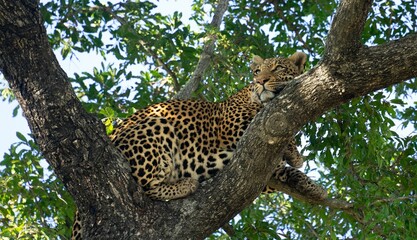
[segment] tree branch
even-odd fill
[[[372,0],[342,0],[340,3],[333,20],[331,26],[326,43],[326,50],[323,58],[330,58],[334,61],[336,61],[340,58],[349,56],[357,51],[362,46],[361,41],[361,36],[367,17],[372,5]]]
[[[377,200],[370,204],[372,205],[376,205],[382,203],[386,203],[398,201],[415,200],[417,200],[417,195],[410,195],[412,196],[396,197],[384,199],[381,199]]]
[[[282,122],[281,125],[288,125],[291,132],[300,128],[308,121],[303,121],[302,119],[312,120],[326,110],[330,109],[355,97],[364,95],[371,92],[399,83],[417,76],[417,70],[414,66],[417,61],[417,34],[412,34],[399,40],[372,47],[364,47],[359,50],[355,57],[336,62],[322,62],[307,73],[301,76],[284,90],[281,94],[265,107],[264,113],[269,119],[264,123],[269,131],[268,135],[272,138],[265,142],[273,141],[273,136],[280,132],[277,123]],[[290,119],[284,115],[297,116]],[[278,104],[287,110],[277,108]],[[287,94],[292,95],[294,97],[290,100]],[[293,102],[290,106],[285,105],[289,102]]]
[[[215,45],[217,38],[217,33],[211,32],[206,37],[207,39],[203,48],[203,51],[191,78],[183,87],[172,99],[189,99],[194,91],[196,91],[202,79],[203,74],[208,67],[214,51]],[[213,28],[208,31],[218,31],[224,14],[228,7],[228,0],[220,0],[215,11],[212,21],[209,25]]]
[[[108,227],[108,230],[121,228],[128,219],[133,220],[137,217],[135,202],[140,203],[139,198],[133,199],[133,193],[142,191],[135,184],[130,174],[130,168],[119,152],[112,146],[105,132],[103,124],[95,117],[85,112],[75,94],[66,74],[61,68],[50,47],[46,33],[39,10],[37,1],[0,1],[0,69],[3,73],[21,106],[35,140],[46,159],[74,198],[83,216],[88,213],[90,217],[86,218],[86,226],[97,225],[95,221],[105,223],[100,226]],[[105,216],[112,216],[111,223],[113,227],[109,226]],[[133,211],[134,215],[124,216],[126,211]]]
[[[179,82],[176,73],[173,72],[169,67],[169,66],[162,61],[157,54],[157,53],[150,48],[147,43],[142,40],[138,40],[139,43],[144,49],[148,54],[150,54],[156,64],[162,67],[162,69],[164,69],[172,79],[174,84],[174,89],[177,93],[179,91],[181,87],[179,84]]]

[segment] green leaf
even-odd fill
[[[20,132],[16,132],[16,136],[19,137],[17,138],[26,143],[27,141],[26,137],[21,133]]]

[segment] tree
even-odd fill
[[[33,221],[47,234],[63,235],[45,223],[45,216],[65,218],[73,208],[55,207],[57,197],[69,199],[62,187],[39,189],[32,186],[46,186],[55,181],[54,176],[44,181],[32,177],[42,175],[39,165],[40,151],[64,186],[73,197],[83,219],[87,238],[137,239],[205,238],[231,220],[236,236],[279,238],[280,234],[292,237],[314,238],[326,236],[365,237],[416,237],[414,213],[416,209],[416,133],[402,137],[392,130],[393,120],[402,120],[402,124],[416,126],[415,106],[406,104],[406,95],[415,94],[417,70],[416,4],[412,2],[345,0],[340,2],[330,26],[329,20],[336,7],[336,2],[320,1],[299,3],[243,1],[232,2],[223,21],[224,27],[220,29],[221,18],[228,5],[226,1],[208,2],[213,11],[213,24],[206,25],[203,33],[194,32],[180,21],[180,12],[168,18],[152,11],[155,6],[150,2],[124,2],[103,4],[97,1],[48,2],[40,5],[35,1],[0,1],[0,69],[17,99],[30,125],[34,142],[20,135],[21,145],[26,144],[30,150],[19,150],[18,146],[12,146],[10,154],[6,154],[2,163],[5,167],[1,184],[9,189],[19,184],[9,180],[19,169],[32,180],[25,188],[31,194],[27,199],[24,190],[6,192],[0,205],[3,216],[1,225],[7,237],[14,237],[18,227],[10,231],[14,216],[28,212],[27,208],[21,208],[14,212],[6,206],[18,202],[14,196],[25,197],[27,205],[38,207]],[[164,202],[152,201],[143,196],[141,189],[132,182],[126,162],[108,141],[106,131],[98,117],[105,118],[108,132],[113,118],[127,116],[135,108],[176,96],[186,99],[193,91],[195,97],[217,101],[249,80],[248,63],[251,55],[284,55],[300,47],[312,55],[315,66],[291,84],[258,115],[239,144],[238,149],[229,167],[199,188],[195,194],[183,200]],[[281,195],[262,197],[240,215],[241,221],[232,218],[253,202],[267,181],[273,183],[271,165],[283,148],[287,139],[301,129],[308,141],[309,158],[321,165],[321,183],[328,187],[331,198],[317,203],[293,194],[291,188],[281,190],[309,203],[285,198]],[[60,48],[64,57],[81,52],[97,51],[105,59],[111,53],[121,61],[118,67],[108,66],[90,73],[75,74],[70,80],[58,64],[51,48]],[[195,1],[193,20],[202,26],[204,9],[201,1]],[[128,67],[138,62],[144,62],[154,66],[137,74]],[[136,82],[133,91],[123,89],[120,85],[123,79]],[[109,45],[102,40],[107,33],[117,40]],[[38,193],[51,197],[51,204],[44,203]],[[43,23],[53,26],[54,30],[48,36]],[[13,156],[25,159],[26,166],[20,166]],[[268,26],[271,32],[268,37],[262,29]],[[263,208],[266,215],[260,216],[257,207]],[[211,67],[204,71],[208,59]],[[199,41],[203,35],[207,41]],[[268,44],[270,38],[275,44]]]

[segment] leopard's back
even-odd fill
[[[173,183],[184,178],[190,178],[198,181],[202,181],[213,176],[229,162],[236,147],[237,142],[260,107],[258,104],[247,101],[245,107],[232,101],[220,103],[212,103],[200,101],[176,100],[152,105],[137,112],[122,123],[111,136],[112,142],[123,154],[129,160],[133,176],[143,188],[149,191],[156,186],[162,183]]]

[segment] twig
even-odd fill
[[[312,234],[313,234],[316,239],[319,239],[320,237],[312,225],[307,219],[305,222],[307,226],[310,230]]]
[[[399,197],[391,198],[381,199],[377,200],[370,204],[373,205],[374,205],[382,203],[387,203],[391,202],[398,201],[408,200],[417,199],[417,195],[411,195],[413,196]]]
[[[209,34],[205,37],[208,39],[203,47],[203,51],[191,78],[183,87],[173,98],[176,99],[189,99],[194,91],[196,91],[202,79],[203,74],[208,67],[214,51],[216,39],[217,39],[217,35],[215,34]],[[218,30],[222,21],[223,16],[228,7],[228,0],[220,0],[215,11],[212,21],[210,25],[214,30]]]
[[[144,48],[146,52],[151,55],[154,61],[160,66],[172,77],[174,85],[174,89],[176,93],[177,92],[179,91],[181,87],[180,87],[178,79],[176,75],[158,56],[152,49],[147,46],[147,43],[142,40],[138,40],[139,44]]]

